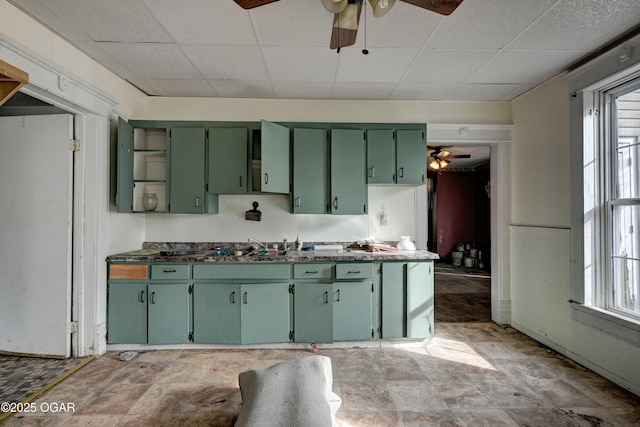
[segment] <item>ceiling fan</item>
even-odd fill
[[[444,149],[449,147],[440,146],[436,147],[428,147],[428,164],[431,169],[438,170],[444,169],[450,163],[449,159],[458,158],[471,158],[471,154],[462,154],[454,155],[449,151]]]
[[[340,48],[355,44],[359,20],[363,6],[366,0],[320,0],[325,8],[330,12],[334,13],[334,17],[330,44],[330,48],[340,50]],[[450,15],[460,4],[464,0],[400,0],[413,5],[444,15]],[[373,16],[377,18],[384,16],[393,6],[397,0],[367,0],[373,9]],[[265,5],[279,0],[233,0],[239,5],[245,9],[249,9]],[[368,53],[365,48],[362,53]]]

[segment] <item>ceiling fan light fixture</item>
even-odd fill
[[[348,0],[321,0],[323,5],[329,12],[336,13],[340,13],[344,11],[348,5]]]
[[[392,8],[396,1],[397,0],[369,0],[373,13],[373,17],[379,18],[383,16]]]
[[[348,4],[344,11],[340,12],[337,20],[334,26],[341,29],[348,30],[354,30],[354,31],[358,29],[358,4]]]
[[[439,170],[440,169],[440,165],[438,161],[435,159],[434,159],[429,163],[429,167],[435,170]]]

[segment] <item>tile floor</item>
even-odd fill
[[[640,425],[640,399],[508,327],[501,327],[491,323],[436,323],[436,338],[426,346],[411,348],[322,349],[318,352],[332,358],[335,391],[344,400],[338,415],[338,422],[342,427],[371,426],[620,426]],[[55,426],[178,426],[182,425],[231,426],[242,404],[236,377],[241,371],[269,366],[280,361],[312,354],[306,350],[263,349],[259,350],[172,350],[143,353],[127,363],[118,360],[118,352],[109,352],[93,361],[34,401],[37,412],[17,414],[5,421],[6,426],[38,425]],[[40,409],[60,404],[73,405],[73,411],[44,413]]]

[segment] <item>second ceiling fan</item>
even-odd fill
[[[320,0],[325,8],[330,12],[334,13],[334,17],[330,43],[330,49],[338,49],[355,44],[360,16],[363,6],[363,2],[367,0]],[[419,7],[425,9],[444,15],[449,15],[461,4],[463,0],[399,0]],[[385,15],[395,4],[396,0],[368,0],[373,10],[373,16],[377,18]],[[265,5],[279,0],[233,0],[239,5],[245,9],[249,9]]]

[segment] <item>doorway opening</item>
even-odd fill
[[[439,254],[440,258],[435,265],[434,288],[435,322],[482,322],[491,321],[491,220],[490,197],[490,146],[464,146],[437,147],[450,153],[449,164],[440,170],[429,169],[427,190],[428,194],[428,250]]]

